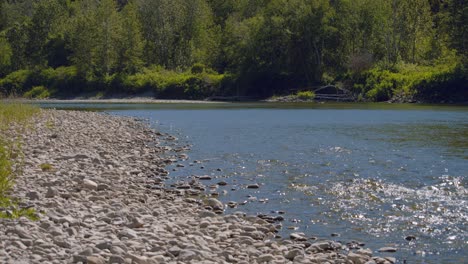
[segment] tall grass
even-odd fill
[[[22,128],[26,128],[32,116],[40,110],[36,107],[31,105],[14,103],[0,102],[0,131],[3,132],[14,127],[17,129]]]
[[[38,112],[38,108],[30,105],[7,103],[0,102],[0,208],[6,209],[0,211],[0,218],[5,217],[18,217],[24,215],[34,218],[34,213],[29,209],[18,209],[15,202],[9,197],[10,192],[14,184],[14,180],[21,172],[22,159],[20,135],[28,129],[32,116]]]

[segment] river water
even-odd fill
[[[117,115],[133,116],[146,119],[158,130],[178,136],[178,144],[191,146],[188,160],[180,162],[185,168],[169,167],[172,180],[183,180],[196,175],[211,175],[213,185],[222,180],[228,184],[215,190],[223,202],[233,201],[246,204],[227,211],[241,211],[251,214],[260,213],[274,215],[284,210],[281,235],[286,236],[291,232],[304,232],[307,236],[331,239],[346,243],[354,240],[366,243],[374,251],[383,246],[398,247],[397,253],[377,253],[386,256],[394,256],[402,263],[462,263],[468,258],[468,195],[467,187],[468,165],[468,107],[371,104],[286,104],[248,103],[237,104],[47,104],[43,107],[102,110]],[[246,189],[247,184],[260,184],[260,189]],[[417,239],[408,241],[410,236]]]

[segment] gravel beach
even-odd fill
[[[203,196],[203,186],[195,176],[192,181],[171,188],[164,183],[169,176],[165,165],[187,158],[182,147],[178,147],[173,137],[153,130],[145,123],[135,119],[90,112],[43,110],[34,120],[34,127],[23,138],[23,148],[25,157],[24,172],[17,180],[12,196],[22,199],[21,206],[35,208],[41,220],[32,221],[23,217],[15,220],[0,219],[0,263],[133,263],[137,264],[156,263],[365,263],[395,263],[395,258],[373,257],[371,250],[358,245],[352,247],[333,241],[310,238],[300,233],[292,233],[289,239],[275,239],[278,223],[239,212],[232,214],[224,214],[225,205],[215,198]]]

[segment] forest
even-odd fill
[[[250,96],[261,98],[287,94],[329,84],[348,89],[361,101],[386,101],[396,97],[399,101],[446,102],[468,102],[468,6],[465,0],[83,0],[0,0],[0,97],[15,96],[33,98],[61,97],[66,98],[81,95],[107,96],[149,94],[158,98],[203,99],[212,96]]]

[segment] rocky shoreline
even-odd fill
[[[169,173],[164,169],[167,164],[187,158],[183,148],[171,143],[174,137],[153,130],[145,123],[134,119],[89,112],[44,110],[34,119],[35,127],[22,138],[25,161],[23,174],[17,180],[13,195],[21,199],[20,206],[36,208],[40,220],[34,221],[22,217],[14,220],[0,219],[0,263],[138,263],[327,263],[395,263],[395,258],[373,257],[371,250],[359,245],[346,245],[333,241],[311,239],[300,233],[292,233],[289,239],[275,239],[275,234],[279,226],[264,219],[239,212],[227,215],[222,212],[226,206],[218,200],[200,195],[200,190],[192,192],[198,196],[190,196],[194,186],[199,186],[197,177],[190,183],[172,188],[164,185]]]

